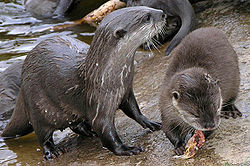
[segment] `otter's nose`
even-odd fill
[[[215,124],[213,123],[205,123],[204,127],[206,128],[204,129],[211,130],[215,127]]]
[[[164,12],[161,16],[162,20],[164,20],[168,17],[167,16]]]
[[[167,17],[167,16],[163,11],[159,9],[155,9],[154,11],[153,18],[154,16],[154,21],[165,21]]]

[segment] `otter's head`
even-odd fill
[[[130,7],[117,10],[107,15],[99,25],[95,33],[94,39],[93,39],[90,50],[94,49],[95,51],[99,50],[103,53],[108,53],[112,52],[112,49],[118,51],[122,49],[123,53],[122,54],[126,55],[136,50],[140,45],[149,40],[155,35],[161,32],[162,28],[165,23],[166,16],[163,11],[146,7],[140,6],[142,7]]]
[[[171,96],[173,105],[182,119],[197,130],[206,131],[213,130],[219,126],[220,122],[220,112],[222,105],[222,100],[220,87],[218,86],[217,81],[213,79],[210,75],[203,72],[197,71],[193,71],[191,72],[186,72],[180,73],[173,77],[172,84],[173,84],[170,96]]]

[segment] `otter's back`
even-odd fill
[[[89,47],[88,45],[71,37],[64,36],[62,37],[55,37],[47,39],[38,44],[27,56],[24,63],[22,73],[21,79],[22,83],[22,87],[26,95],[24,96],[35,96],[38,94],[33,94],[35,89],[42,89],[41,92],[45,93],[53,99],[57,99],[60,101],[69,102],[71,97],[71,96],[64,94],[70,92],[69,89],[74,89],[75,86],[79,85],[78,80],[78,73],[77,69],[80,63],[84,62],[85,57]],[[29,100],[33,100],[32,98]]]
[[[209,27],[210,28],[201,28],[194,31],[187,36],[179,45],[174,51],[172,55],[173,56],[169,67],[167,73],[167,75],[171,76],[175,73],[191,67],[201,67],[207,70],[208,73],[212,75],[212,77],[219,80],[219,85],[222,91],[222,97],[225,102],[231,100],[236,97],[238,92],[240,80],[239,76],[238,59],[236,54],[226,37],[226,35],[218,29]]]

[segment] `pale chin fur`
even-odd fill
[[[219,117],[218,123],[214,124],[216,125],[215,127],[211,129],[207,129],[203,128],[200,124],[196,122],[195,118],[190,118],[190,121],[187,120],[187,117],[193,116],[191,115],[185,111],[181,109],[178,105],[178,103],[174,97],[173,96],[172,101],[173,105],[177,110],[182,120],[191,126],[196,130],[205,131],[211,131],[216,129],[219,125],[221,121],[221,120]],[[221,101],[219,109],[217,111],[217,116],[219,116],[222,106],[222,98],[221,96]],[[190,122],[193,121],[195,122]]]
[[[152,39],[153,37],[154,36],[158,34],[162,31],[165,24],[165,21],[160,21],[162,22],[154,23],[146,24],[142,26],[137,30],[131,34],[126,34],[123,39],[120,40],[117,46],[118,53],[121,50],[124,44],[125,43],[129,43],[131,49],[129,53],[126,55],[130,56],[134,55],[132,53],[142,44]],[[141,37],[142,35],[143,37],[143,38]]]

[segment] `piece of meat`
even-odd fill
[[[188,159],[194,157],[198,150],[200,148],[204,145],[205,141],[205,137],[202,131],[196,130],[193,136],[190,138],[185,147],[186,150],[184,154],[180,156],[176,156],[173,158],[179,158]]]

